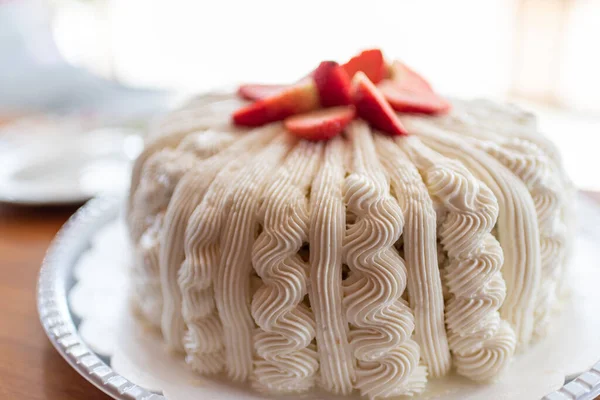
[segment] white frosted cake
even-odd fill
[[[317,387],[340,395],[357,391],[370,398],[421,393],[429,381],[452,371],[483,384],[497,378],[518,351],[524,351],[548,330],[559,298],[569,245],[569,230],[572,187],[562,168],[557,149],[537,131],[535,117],[514,107],[481,100],[444,103],[443,109],[394,113],[393,126],[370,119],[369,108],[361,105],[360,81],[366,74],[352,80],[350,98],[353,117],[341,124],[320,125],[324,110],[303,109],[265,123],[240,123],[239,110],[265,104],[264,97],[250,103],[235,94],[207,94],[167,116],[134,166],[127,220],[136,255],[133,270],[132,300],[140,316],[161,331],[167,345],[200,374],[224,374],[234,381],[249,381],[254,389],[269,393],[303,392]],[[306,82],[318,88],[320,107],[338,119],[347,109],[330,112],[317,70]],[[317,113],[312,119],[290,120],[290,114]],[[284,88],[269,88],[266,99],[280,96]],[[406,93],[420,93],[414,87]]]

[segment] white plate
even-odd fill
[[[49,251],[41,271],[38,289],[38,306],[43,326],[51,341],[60,353],[80,374],[116,399],[139,400],[166,399],[156,391],[163,391],[169,400],[196,399],[263,399],[260,395],[221,380],[198,377],[191,373],[182,360],[167,353],[159,337],[146,332],[129,318],[124,295],[126,291],[127,246],[123,226],[115,222],[122,200],[97,199],[84,206],[63,228]],[[514,362],[509,372],[496,384],[482,386],[459,380],[434,384],[435,399],[523,399],[538,398],[552,390],[559,389],[545,396],[544,400],[588,400],[600,393],[600,362],[587,370],[600,356],[600,344],[597,340],[600,324],[595,305],[600,299],[597,284],[600,279],[600,267],[597,260],[597,244],[600,239],[600,209],[593,203],[580,198],[581,222],[577,238],[574,275],[575,283],[573,301],[555,321],[556,331]],[[315,394],[300,395],[281,399],[306,399],[341,398]],[[576,372],[579,376],[561,388],[563,378]]]
[[[0,202],[24,205],[52,205],[81,203],[100,194],[115,194],[124,193],[128,187],[132,160],[139,154],[143,145],[141,137],[131,130],[112,128],[114,129],[100,129],[75,135],[52,135],[26,139],[14,145],[0,148]]]

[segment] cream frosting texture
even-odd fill
[[[136,256],[132,272],[132,300],[140,316],[161,331],[168,348],[184,354],[187,363],[200,374],[224,373],[234,381],[248,381],[258,392],[293,393],[319,388],[342,395],[356,391],[370,399],[419,394],[429,381],[455,370],[459,374],[482,383],[496,378],[509,364],[514,354],[546,334],[562,290],[561,283],[570,248],[572,188],[555,147],[537,131],[534,117],[515,108],[486,101],[455,101],[452,113],[438,117],[400,116],[411,136],[386,138],[361,121],[353,121],[339,138],[319,143],[298,140],[287,133],[280,122],[250,130],[231,127],[228,117],[240,102],[230,94],[200,96],[159,123],[147,147],[134,166],[127,218]]]

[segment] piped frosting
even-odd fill
[[[303,392],[318,387],[337,394],[349,394],[354,390],[371,399],[422,393],[430,379],[445,375],[453,368],[460,374],[480,382],[494,379],[508,366],[517,347],[522,350],[546,331],[559,298],[560,284],[569,250],[569,194],[572,190],[555,148],[536,131],[535,120],[528,114],[486,102],[454,102],[452,113],[437,117],[399,116],[411,137],[387,138],[362,121],[352,121],[341,135],[327,142],[311,143],[291,137],[280,122],[253,129],[232,128],[227,117],[241,102],[226,94],[199,97],[163,121],[134,167],[127,218],[136,254],[133,276],[132,300],[141,317],[160,329],[169,348],[185,353],[186,362],[200,374],[226,373],[233,381],[249,381],[256,390],[271,393]]]

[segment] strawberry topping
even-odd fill
[[[303,114],[290,117],[284,121],[284,125],[289,132],[301,138],[314,141],[327,140],[341,133],[349,123],[355,116],[355,110],[353,106],[338,106],[340,107],[327,108]]]
[[[385,80],[378,85],[379,90],[393,109],[399,112],[414,113],[436,114],[445,112],[450,109],[450,104],[445,100],[432,92],[417,92],[406,89],[394,81]]]
[[[361,52],[346,63],[341,65],[334,61],[324,61],[316,69],[296,83],[291,85],[245,84],[238,87],[238,95],[242,98],[253,102],[235,111],[232,116],[233,123],[240,126],[255,127],[283,120],[285,128],[295,136],[312,141],[327,140],[341,133],[353,118],[360,117],[380,132],[392,136],[402,136],[408,134],[396,113],[420,113],[433,115],[448,112],[451,106],[449,102],[435,93],[430,84],[416,72],[400,61],[395,61],[390,65],[386,64],[382,52],[378,49],[370,49]]]
[[[331,61],[323,61],[314,72],[313,77],[319,93],[321,104],[325,107],[331,107],[351,104],[350,87],[350,78],[346,72],[337,62]]]
[[[364,72],[371,81],[376,84],[385,78],[387,74],[387,70],[384,58],[381,50],[377,49],[364,50],[356,56],[352,58],[342,66],[346,71],[350,78],[353,78],[356,73],[360,71]]]
[[[236,125],[253,127],[262,125],[273,122],[280,121],[292,115],[303,113],[317,109],[320,105],[318,92],[312,80],[300,84],[289,87],[269,97],[264,98],[255,102],[236,111],[233,115],[233,121]]]
[[[362,118],[368,122],[375,128],[391,136],[400,136],[408,134],[394,111],[381,93],[363,72],[358,72],[354,77],[352,83],[352,90],[353,102],[357,110],[357,114]]]

